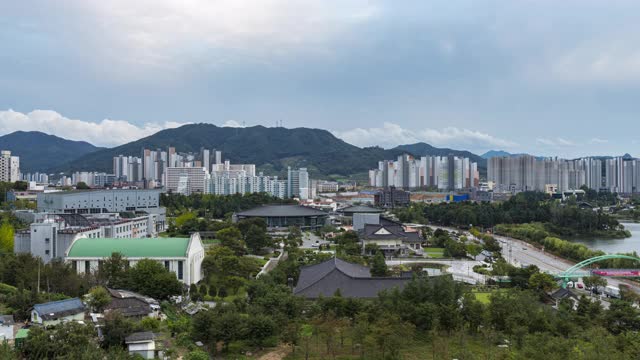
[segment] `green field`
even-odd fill
[[[504,289],[484,290],[480,291],[474,289],[472,292],[475,296],[478,301],[486,305],[490,303],[490,298],[493,293],[497,292],[504,291]]]
[[[443,258],[444,256],[444,248],[428,247],[426,248],[424,248],[425,253],[431,258]]]

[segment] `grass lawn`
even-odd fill
[[[496,292],[506,291],[504,290],[506,289],[499,289],[484,291],[486,290],[480,291],[478,291],[474,289],[472,292],[475,296],[478,301],[484,304],[489,304],[491,295]]]
[[[443,258],[444,256],[444,248],[428,247],[426,248],[424,248],[425,253],[431,258]]]

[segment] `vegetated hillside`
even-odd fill
[[[340,140],[326,130],[305,128],[286,129],[281,127],[269,128],[261,126],[242,128],[219,127],[211,124],[190,124],[178,128],[164,130],[145,138],[113,148],[105,149],[83,156],[60,166],[51,167],[50,171],[94,170],[112,172],[112,157],[122,155],[141,156],[142,148],[166,150],[171,145],[179,152],[195,152],[203,148],[222,150],[223,158],[235,163],[253,163],[270,174],[281,174],[288,165],[296,167],[307,167],[314,176],[340,175],[345,176],[365,172],[377,166],[377,161],[384,159],[391,159],[401,154],[402,150],[385,150],[378,147],[360,148]]]
[[[89,143],[82,141],[74,141],[35,131],[26,132],[22,131],[18,131],[0,137],[0,149],[5,150],[10,150],[14,156],[20,156],[20,163],[21,173],[29,172],[42,171],[46,169],[56,167],[74,160],[86,154],[102,149]]]
[[[392,150],[403,152],[402,151],[410,153],[416,156],[424,156],[428,155],[437,156],[446,156],[450,154],[460,157],[466,157],[477,163],[481,174],[485,173],[487,164],[486,159],[468,151],[445,148],[438,148],[423,142],[398,146]]]
[[[252,163],[269,175],[284,175],[287,166],[298,167],[306,167],[314,177],[323,177],[334,176],[343,177],[357,174],[364,178],[368,170],[377,167],[377,161],[395,159],[405,152],[416,156],[429,155],[446,155],[451,154],[468,157],[479,163],[481,170],[486,169],[486,161],[478,156],[467,151],[436,148],[424,143],[402,145],[392,149],[385,149],[378,147],[359,148],[336,137],[328,131],[320,129],[302,128],[265,127],[261,126],[242,128],[219,127],[212,124],[189,124],[177,128],[164,130],[145,138],[116,147],[90,153],[61,165],[49,168],[53,172],[64,172],[84,170],[112,172],[112,157],[120,155],[141,156],[142,148],[166,150],[171,145],[179,152],[196,152],[203,148],[221,150],[224,158],[234,163]]]

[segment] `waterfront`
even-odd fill
[[[582,239],[571,240],[580,243],[581,243],[592,249],[602,250],[607,253],[626,253],[635,251],[640,253],[640,223],[626,222],[622,222],[626,229],[630,231],[632,236],[630,238],[618,239],[606,239],[602,238]]]

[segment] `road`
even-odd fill
[[[530,265],[536,265],[541,271],[553,274],[561,273],[576,264],[575,263],[556,256],[536,248],[526,242],[508,237],[496,235],[493,236],[500,242],[502,249],[502,255],[509,263],[515,266]],[[619,287],[622,284],[630,286],[635,292],[640,293],[640,286],[627,280],[608,277],[606,278],[608,285]],[[428,225],[430,228],[457,232],[461,230],[452,228]],[[465,231],[466,236],[471,237],[473,236]]]
[[[301,247],[299,248],[306,249],[318,249],[318,248],[317,244],[321,244],[324,245],[329,244],[329,242],[321,238],[310,232],[304,232],[302,235],[302,239],[303,243]],[[317,246],[312,246],[315,244]]]
[[[433,259],[398,258],[385,261],[388,266],[395,266],[404,264],[421,263],[441,264],[447,266],[445,271],[452,274],[456,280],[458,280],[473,284],[484,284],[486,276],[474,272],[473,267],[481,264],[481,262],[472,260],[447,260]]]

